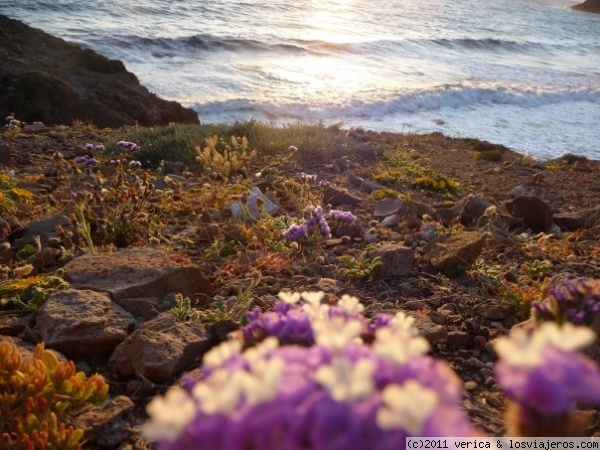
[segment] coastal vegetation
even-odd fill
[[[471,436],[494,435],[545,436],[551,423],[562,436],[593,434],[600,389],[596,331],[600,312],[599,257],[600,216],[589,184],[577,198],[559,183],[577,183],[599,176],[599,162],[565,158],[539,164],[506,149],[483,150],[480,142],[429,135],[376,133],[321,124],[277,126],[253,121],[231,124],[136,126],[113,129],[77,122],[70,126],[27,125],[11,114],[1,137],[8,151],[0,178],[1,240],[0,333],[34,341],[55,331],[40,324],[51,300],[110,292],[106,309],[129,320],[112,346],[98,345],[97,354],[86,354],[65,337],[54,346],[89,370],[86,375],[39,344],[30,363],[23,360],[15,343],[0,343],[0,398],[12,399],[0,432],[9,449],[44,444],[49,448],[85,448],[91,438],[101,439],[76,419],[91,405],[107,405],[109,384],[113,395],[125,394],[134,400],[124,438],[135,448],[197,448],[206,441],[214,448],[403,448],[405,436]],[[166,265],[191,264],[206,276],[206,290],[186,290],[188,275],[171,285],[164,274],[141,290],[111,284],[110,268],[102,258],[142,248],[181,254]],[[140,366],[123,376],[114,356],[127,341],[164,332],[164,322],[182,344],[193,336],[202,340],[185,351],[193,356],[170,372],[144,372]],[[532,231],[528,216],[504,205],[520,198],[536,198],[543,189],[579,215],[577,225],[557,225],[561,216],[550,212],[550,224],[541,232]],[[119,266],[118,271],[143,280],[159,261],[139,259],[134,267]],[[76,265],[91,257],[94,281],[82,282]],[[86,313],[74,309],[59,320],[69,337],[68,316]],[[518,182],[529,194],[511,195]],[[495,150],[502,158],[477,156]],[[134,309],[132,300],[152,307]],[[107,286],[89,287],[108,278]]]

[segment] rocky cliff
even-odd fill
[[[136,76],[127,70],[121,61],[109,59],[93,51],[52,36],[0,14],[0,114],[15,113],[19,119],[27,122],[42,121],[47,124],[70,124],[73,120],[90,121],[101,127],[117,127],[125,124],[162,125],[170,122],[199,123],[197,115],[193,110],[185,108],[178,103],[161,99],[140,84]]]
[[[571,8],[575,10],[588,12],[599,13],[600,13],[600,0],[586,0],[586,1],[580,4],[572,6]]]

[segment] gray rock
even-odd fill
[[[49,348],[53,348],[70,357],[76,357],[85,359],[89,357],[101,357],[110,354],[117,345],[125,339],[133,327],[134,319],[129,313],[113,302],[107,294],[90,291],[69,289],[52,294],[38,312],[37,322],[35,328]]]
[[[402,245],[396,244],[385,244],[369,253],[369,258],[380,257],[382,261],[382,265],[379,270],[379,275],[383,277],[396,277],[408,275],[412,269],[414,254],[413,250]]]
[[[424,252],[429,255],[431,263],[435,270],[456,273],[464,270],[474,263],[485,245],[486,235],[475,231],[457,231],[459,232],[443,235],[427,245]]]
[[[469,340],[469,334],[463,331],[459,330],[449,331],[447,338],[447,345],[452,347],[459,348],[464,348],[468,344]]]
[[[359,204],[362,200],[361,198],[354,195],[343,189],[331,186],[330,186],[325,189],[323,194],[323,198],[324,204],[328,204],[334,207],[341,205],[355,205]]]
[[[151,247],[127,248],[111,254],[105,253],[87,254],[74,259],[64,266],[65,278],[75,289],[87,289],[106,292],[110,293],[116,302],[126,298],[153,297],[161,298],[170,293],[179,293],[186,295],[201,293],[212,296],[214,290],[212,285],[199,268],[193,264],[187,256],[182,254]]]
[[[387,198],[381,200],[376,203],[374,213],[374,217],[378,218],[382,218],[397,214],[399,217],[404,215],[407,211],[407,207],[406,202],[400,199],[391,199]]]
[[[585,215],[581,213],[577,213],[565,212],[567,213],[554,214],[553,219],[556,224],[563,229],[569,231],[574,231],[581,228],[585,228]]]
[[[131,424],[126,420],[126,416],[134,409],[134,404],[130,398],[124,395],[120,395],[110,399],[100,407],[90,408],[86,408],[79,414],[74,414],[72,418],[74,428],[83,430],[87,448],[115,448],[128,439],[131,432]]]
[[[437,234],[437,229],[438,227],[436,223],[428,222],[429,223],[424,223],[421,227],[419,231],[421,238],[422,239],[428,242],[432,241],[436,236]]]
[[[553,224],[553,213],[549,206],[539,198],[530,196],[522,196],[506,203],[508,211],[515,217],[522,219],[525,226],[531,229],[534,233],[547,232]]]
[[[10,166],[12,163],[11,151],[10,147],[6,144],[2,143],[0,143],[0,165],[3,166]]]
[[[43,247],[45,246],[50,238],[59,236],[56,232],[57,227],[61,227],[66,230],[71,230],[72,226],[71,222],[67,216],[62,214],[58,214],[46,218],[33,221],[26,226],[23,236],[15,242],[14,247],[18,249],[23,247],[28,244],[34,244],[37,238],[38,236]]]
[[[198,322],[179,322],[170,313],[163,313],[154,319],[143,324],[115,349],[109,361],[109,368],[120,376],[129,376],[138,374],[154,382],[163,382],[170,381],[178,374],[187,368],[209,348],[208,335],[202,324]]]
[[[427,339],[432,346],[434,346],[441,342],[443,342],[447,339],[448,333],[446,327],[433,323],[428,316],[422,314],[417,312],[408,311],[407,314],[415,319],[415,325],[421,335]]]
[[[401,217],[397,214],[392,214],[392,215],[385,217],[381,222],[384,226],[392,228],[399,224],[401,221]]]
[[[376,190],[382,189],[385,187],[384,186],[377,182],[372,180],[363,180],[361,184],[360,183],[360,188],[361,192],[368,193],[370,193]]]
[[[474,223],[476,224],[479,220],[484,214],[487,208],[494,205],[490,201],[483,197],[469,195],[466,199],[464,206],[460,212],[460,219],[462,224],[466,225]]]
[[[505,307],[500,304],[485,304],[476,308],[476,313],[482,317],[492,320],[502,320],[507,317],[507,312]]]

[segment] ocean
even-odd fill
[[[57,36],[91,48],[108,57],[119,59],[153,92],[166,99],[175,100],[196,110],[204,123],[253,119],[274,123],[317,122],[382,131],[417,133],[438,131],[450,136],[474,137],[501,144],[543,160],[569,153],[600,159],[600,16],[568,9],[579,1],[565,0],[171,0],[107,1],[77,0],[0,0],[0,12]]]

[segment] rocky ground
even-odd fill
[[[25,129],[19,134],[5,132],[0,139],[0,164],[33,196],[10,199],[9,188],[2,188],[4,242],[1,253],[3,285],[22,277],[58,273],[69,283],[68,289],[55,291],[37,312],[23,317],[0,317],[0,339],[14,341],[24,348],[40,341],[74,361],[86,373],[100,372],[109,380],[112,401],[101,411],[87,411],[72,420],[86,429],[89,448],[149,448],[139,434],[147,400],[176,381],[180,373],[197,369],[202,354],[238,328],[240,317],[214,301],[221,298],[228,305],[247,298],[246,307],[270,308],[280,290],[323,290],[331,299],[346,293],[357,296],[367,307],[367,315],[404,310],[416,318],[420,331],[431,342],[434,356],[447,360],[465,383],[464,406],[475,423],[485,432],[500,436],[504,431],[502,394],[492,376],[493,352],[489,342],[528,318],[531,301],[544,299],[546,288],[563,280],[578,277],[600,278],[600,162],[568,155],[555,161],[538,162],[496,145],[469,139],[450,139],[439,134],[425,135],[378,134],[352,129],[346,154],[316,161],[294,154],[259,157],[247,173],[263,175],[224,181],[177,162],[164,164],[160,171],[136,172],[136,193],[127,193],[128,185],[113,183],[119,172],[101,162],[85,167],[73,160],[89,152],[85,145],[117,139],[121,131],[77,125],[70,127]],[[302,173],[314,175],[326,185],[312,187],[311,196],[323,195],[323,205],[352,211],[358,218],[353,224],[334,228],[332,238],[294,245],[277,238],[281,233],[269,219],[245,222],[231,216],[231,201],[244,201],[251,187],[259,187],[277,208],[274,217],[298,214],[296,201]],[[129,212],[134,230],[108,242],[101,225],[110,219],[109,201],[134,204],[138,210]],[[181,322],[165,311],[165,296],[174,292],[191,298],[203,320]],[[591,411],[589,434],[600,432],[598,412]],[[160,218],[160,231],[139,232],[156,218]],[[356,272],[344,271],[343,256],[354,258]],[[383,266],[369,274],[368,262],[379,256]],[[90,223],[94,252],[81,225]],[[84,192],[90,195],[84,210],[77,196]]]

